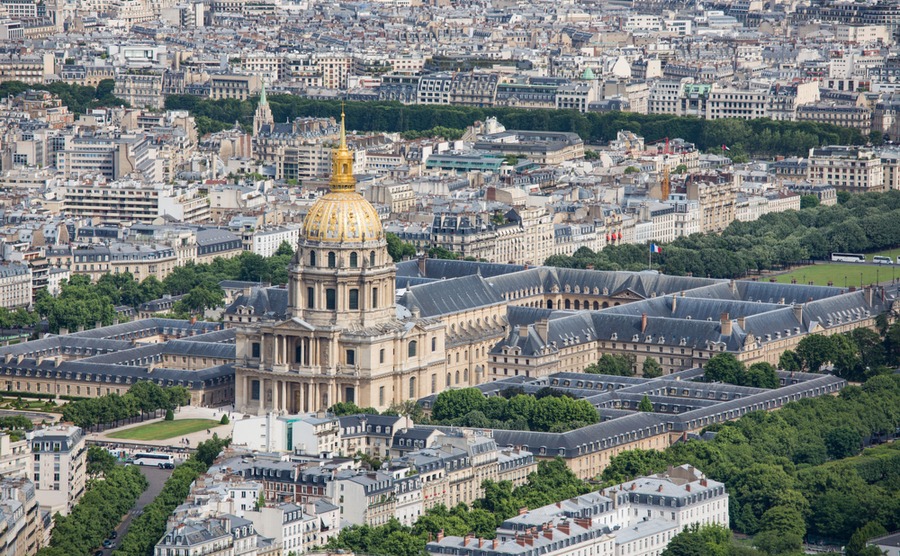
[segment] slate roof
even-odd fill
[[[288,292],[285,287],[253,287],[249,295],[243,294],[237,297],[233,303],[226,308],[225,314],[236,314],[239,306],[252,307],[254,315],[258,317],[266,317],[278,320],[282,320],[286,319],[288,308]]]
[[[488,284],[482,276],[474,275],[450,280],[439,281],[412,287],[397,301],[409,309],[418,309],[421,317],[429,317],[458,312],[494,304],[505,303],[503,297]]]

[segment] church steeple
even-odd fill
[[[340,130],[340,138],[338,147],[332,152],[332,175],[330,183],[331,192],[355,192],[356,179],[353,175],[353,155],[347,146],[345,124],[345,115],[342,107]]]
[[[268,126],[270,130],[274,125],[274,119],[266,97],[265,86],[265,82],[263,79],[261,88],[259,102],[254,116],[253,127],[254,135],[258,135],[263,126]]]

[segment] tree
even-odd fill
[[[642,367],[642,376],[645,378],[657,378],[663,375],[663,369],[657,360],[652,357],[647,357],[644,361]]]
[[[472,388],[467,388],[456,390],[446,390],[440,393],[435,400],[432,409],[432,418],[436,420],[449,419],[464,415],[472,411],[481,409],[484,403],[485,399],[483,395],[478,389]]]
[[[227,413],[223,413],[223,414],[220,420],[220,424],[222,425],[226,425],[230,423],[230,421]]]
[[[642,398],[638,407],[638,410],[642,412],[653,412],[653,406],[648,396],[644,395]]]
[[[294,249],[289,242],[283,240],[274,254],[276,256],[286,256],[290,257],[294,255]]]
[[[693,524],[673,537],[663,552],[661,556],[728,556],[731,543],[731,532],[725,527],[715,524],[701,526],[697,524]]]
[[[745,370],[743,365],[732,353],[720,353],[711,358],[704,367],[704,379],[708,382],[721,382],[733,384],[741,384]]]
[[[751,365],[746,371],[742,385],[760,388],[773,389],[780,387],[780,380],[775,369],[771,364],[764,362],[759,362]]]
[[[801,195],[800,199],[801,203],[801,209],[805,209],[814,208],[820,205],[820,201],[817,195],[813,194],[807,195]]]
[[[394,262],[399,262],[404,259],[414,257],[416,256],[416,249],[412,244],[404,242],[395,234],[388,232],[385,235],[388,253],[390,255]]]
[[[254,506],[254,511],[258,511],[262,508],[266,507],[266,502],[265,497],[263,492],[260,492],[256,502]]]
[[[166,410],[164,421],[173,421],[174,419],[174,412],[170,409]]]
[[[829,457],[833,459],[841,459],[855,455],[861,451],[861,441],[860,434],[855,430],[849,427],[838,427],[828,432],[825,437],[825,443]]]
[[[855,531],[846,547],[845,552],[846,556],[863,556],[867,541],[887,534],[888,532],[880,523],[871,521]]]
[[[787,372],[800,372],[802,369],[803,363],[800,357],[792,350],[786,350],[780,355],[778,367]]]
[[[597,362],[589,365],[584,370],[586,373],[612,375],[617,376],[634,376],[635,372],[635,356],[628,354],[624,355],[610,354],[603,354]]]
[[[824,364],[833,360],[835,354],[834,345],[829,337],[819,334],[812,334],[804,337],[798,344],[795,351],[800,360],[802,361],[803,369],[809,372],[819,372],[821,368]]]
[[[100,475],[106,475],[115,467],[116,459],[110,452],[105,449],[94,445],[88,446],[87,461],[87,473],[93,477]]]
[[[340,416],[364,414],[377,415],[380,413],[375,409],[370,407],[366,408],[361,408],[352,402],[340,402],[331,406],[328,410],[331,413],[336,416]]]
[[[624,171],[624,174],[627,175],[637,173],[641,171],[636,167],[632,166],[628,166]]]
[[[684,164],[681,164],[677,165],[674,171],[675,174],[683,175],[683,174],[687,173],[688,169],[686,165]]]

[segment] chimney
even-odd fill
[[[524,536],[525,543],[529,546],[533,546],[534,542],[534,536],[529,533]]]
[[[708,487],[708,483],[707,479],[703,478],[700,481],[700,485],[704,487]]]
[[[793,314],[796,320],[802,324],[803,322],[802,316],[803,314],[803,308],[801,304],[793,304],[792,306]]]
[[[746,328],[745,327],[745,318],[744,316],[740,316],[737,320],[738,326],[742,329]]]
[[[13,355],[10,353],[6,353],[4,357],[5,361],[5,363],[10,363],[11,359],[12,361]]]
[[[675,314],[677,305],[677,296],[673,295],[672,297],[671,310],[672,314]]]
[[[499,539],[495,538],[492,541],[492,549],[495,550],[499,547]]]
[[[525,546],[525,542],[524,537],[520,536],[517,534],[515,538],[515,542],[519,545],[524,547]]]
[[[190,323],[191,325],[196,324],[197,320],[196,316],[191,316],[190,321]]]
[[[550,540],[554,539],[553,538],[553,530],[551,529],[545,529],[543,533],[544,537]]]
[[[732,324],[728,312],[722,313],[720,318],[721,330],[722,335],[726,336],[730,336],[732,333]]]
[[[426,277],[426,263],[427,257],[424,255],[418,257],[417,262],[418,267],[418,271],[421,277]]]
[[[68,328],[66,327],[60,327],[59,331],[59,335],[62,336],[64,336],[68,334],[69,332]]]
[[[642,335],[646,330],[648,321],[648,318],[647,313],[642,313],[641,318],[641,331]]]
[[[549,329],[549,321],[547,318],[543,318],[535,322],[533,326],[536,332],[541,339],[544,344],[548,343]]]
[[[636,483],[632,483],[632,484],[630,488],[631,491],[635,491],[637,487],[636,488]]]
[[[570,527],[568,522],[564,522],[559,524],[557,528],[565,535],[569,535],[570,533]]]
[[[664,491],[663,490],[663,486],[664,485],[660,484],[657,491],[660,492]]]
[[[528,326],[523,324],[518,326],[519,336],[522,339],[527,339],[528,335]]]
[[[591,519],[587,518],[575,518],[575,523],[584,529],[590,529],[591,527]]]
[[[465,535],[463,542],[463,547],[468,546],[469,542],[475,537],[472,533],[469,533]]]
[[[97,329],[102,328],[103,324],[102,325],[102,321],[96,321],[95,324],[95,329]]]
[[[518,513],[519,516],[526,514],[528,511],[527,507],[526,507],[522,506],[524,507],[519,508]]]
[[[444,530],[442,529],[438,531],[437,538],[437,542],[441,542],[444,538]]]
[[[865,287],[865,297],[867,306],[872,306],[874,303],[874,298],[875,288],[871,286]]]
[[[36,366],[40,366],[43,361],[44,357],[40,355],[39,355],[35,357],[35,362]]]
[[[686,488],[685,486],[687,492],[691,492],[691,486],[690,484],[686,484]]]

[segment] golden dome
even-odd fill
[[[380,241],[384,239],[384,234],[380,219],[374,207],[355,190],[356,181],[352,172],[353,156],[346,144],[345,119],[342,111],[339,145],[332,154],[332,176],[330,182],[330,192],[315,202],[304,220],[301,240],[332,242],[357,242]]]

